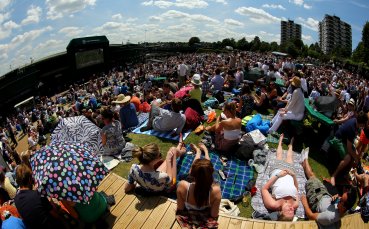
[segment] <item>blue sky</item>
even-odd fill
[[[30,62],[30,58],[36,60],[52,54],[64,51],[71,38],[96,35],[106,35],[112,44],[124,43],[128,41],[134,43],[147,41],[151,42],[160,41],[186,41],[193,36],[197,36],[203,41],[215,41],[230,37],[237,39],[245,36],[250,42],[256,34],[264,41],[280,41],[280,19],[290,19],[302,25],[302,35],[304,43],[311,43],[318,42],[318,22],[327,14],[336,15],[352,26],[353,38],[353,49],[360,40],[362,27],[369,18],[369,1],[363,0],[253,0],[109,0],[0,0],[0,76],[12,69]]]

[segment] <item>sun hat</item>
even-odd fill
[[[125,96],[124,94],[120,94],[116,97],[118,98],[114,101],[112,101],[112,103],[121,104],[123,104],[129,101],[130,101],[131,97],[132,96]]]
[[[352,98],[351,98],[348,103],[349,104],[353,105],[354,107],[355,105],[355,100]]]
[[[194,74],[191,81],[192,84],[200,86],[198,85],[202,85],[201,78],[199,74]]]
[[[290,81],[292,85],[298,88],[302,87],[301,86],[301,81],[299,77],[295,76],[296,77],[293,77]]]

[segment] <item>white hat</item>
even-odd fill
[[[191,81],[192,84],[200,86],[198,85],[202,85],[201,78],[199,74],[194,74]]]

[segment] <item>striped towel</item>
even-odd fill
[[[142,125],[132,131],[134,133],[138,134],[142,134],[154,136],[171,140],[179,142],[179,135],[174,136],[174,137],[170,135],[174,132],[171,131],[167,132],[161,132],[153,130],[153,129],[143,132],[140,131],[140,128],[146,126],[148,121],[147,119]],[[188,130],[184,133],[182,133],[183,137],[183,140],[185,140],[191,132],[191,130]]]
[[[147,121],[149,117],[149,113],[141,113],[137,116],[138,118],[138,122],[139,124],[137,126],[128,128],[127,130],[130,131],[130,132],[139,127],[145,122]]]

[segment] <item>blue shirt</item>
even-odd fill
[[[126,94],[128,90],[128,87],[124,85],[122,86],[121,86],[120,90],[121,94]]]
[[[220,75],[216,75],[212,78],[211,82],[211,85],[215,86],[213,88],[213,90],[223,91],[222,90],[224,83],[224,78]]]
[[[134,105],[135,104],[130,103],[129,105],[126,105],[120,108],[119,114],[120,116],[120,120],[122,125],[122,129],[126,129],[132,127],[134,127],[138,125],[138,118],[136,113],[136,109]]]
[[[351,141],[353,143],[357,133],[357,125],[356,127],[357,119],[355,118],[351,118],[342,124],[336,132],[335,135],[336,138],[341,139],[344,144],[346,144],[347,140]]]
[[[1,229],[26,229],[26,228],[22,220],[16,217],[12,216],[9,217],[9,218],[2,222],[2,224]]]

